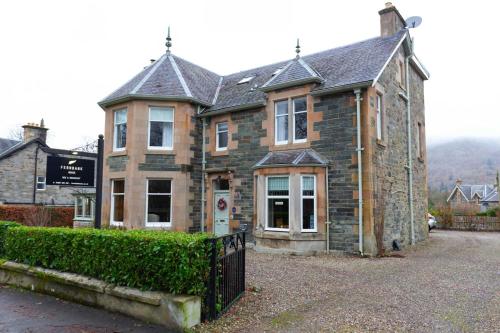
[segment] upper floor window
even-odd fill
[[[382,97],[379,93],[376,96],[376,123],[377,139],[382,141],[383,137],[383,133],[382,128],[383,130],[383,125],[382,120],[383,122],[382,111]]]
[[[219,151],[227,150],[228,142],[228,123],[226,122],[221,122],[216,124],[216,150]]]
[[[296,98],[292,100],[293,108],[293,117],[294,115],[293,124],[293,142],[305,142],[307,138],[307,106],[306,97],[302,97],[300,98]]]
[[[288,143],[288,100],[283,101],[275,102],[275,140],[276,144],[284,144]]]
[[[42,191],[46,189],[46,177],[42,176],[37,176],[36,189],[38,190],[42,190]]]
[[[174,109],[170,107],[150,107],[149,112],[149,137],[148,141],[149,143],[148,147],[155,149],[172,149],[173,147],[174,116]]]
[[[275,103],[275,145],[288,144],[289,142],[289,133],[291,133],[293,143],[307,142],[307,101],[306,97],[301,97],[297,98],[294,98],[290,100],[279,101]],[[289,110],[290,106],[292,110],[291,114]]]
[[[123,109],[114,111],[114,128],[113,149],[114,151],[124,150],[126,146],[127,119],[127,109]]]

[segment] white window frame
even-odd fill
[[[83,196],[76,196],[75,199],[75,211],[74,218],[78,220],[88,220],[90,221],[94,219],[95,209],[95,202],[91,198]],[[78,207],[78,199],[82,199],[85,200],[89,199],[91,200],[90,209],[88,216],[86,216],[86,205],[82,203],[82,215],[77,215]]]
[[[124,221],[115,221],[113,220],[114,216],[115,196],[118,195],[123,195],[124,199],[124,207],[125,205],[125,179],[112,179],[111,182],[111,200],[110,219],[110,225],[117,226],[123,226]],[[114,189],[115,181],[124,181],[124,192],[122,193],[114,193]]]
[[[46,189],[46,177],[44,176],[37,176],[36,183],[36,190],[39,191],[45,191]],[[38,187],[39,185],[43,185],[43,188],[40,188]],[[43,181],[40,181],[40,178],[43,178]]]
[[[145,209],[145,227],[171,227],[173,220],[173,180],[168,178],[147,178],[146,181],[146,187],[145,194],[146,192]],[[148,222],[148,215],[149,185],[149,180],[159,180],[170,181],[170,193],[152,193],[153,195],[166,196],[170,196],[170,222]]]
[[[283,145],[288,144],[289,140],[289,125],[290,127],[289,120],[290,108],[289,104],[289,100],[279,100],[274,102],[274,127],[275,141],[275,145]],[[287,140],[279,141],[278,141],[278,117],[285,117],[288,119],[288,123],[286,128],[287,134]],[[285,115],[278,115],[277,112],[277,104],[282,102],[287,102],[287,114]]]
[[[173,150],[175,134],[175,111],[174,107],[168,106],[151,106],[149,107],[148,118],[148,131],[147,146],[148,150]],[[172,123],[172,141],[171,139],[172,145],[170,146],[150,146],[151,123],[151,110],[152,108],[161,109],[171,109],[172,111],[172,121],[166,121]]]
[[[306,115],[306,129],[308,132],[307,109],[307,96],[304,96],[300,97],[295,97],[291,99],[292,106],[292,110],[293,136],[293,143],[302,143],[307,142],[307,134],[305,139],[296,139],[295,136],[296,131],[295,130],[296,125],[295,118],[296,114],[305,113]],[[297,112],[295,110],[295,105],[294,101],[299,99],[305,99],[306,103],[306,110]]]
[[[228,149],[229,141],[229,125],[228,121],[223,121],[216,123],[216,151],[225,151]],[[222,133],[227,133],[227,143],[226,147],[220,147],[219,144],[219,134],[221,134]],[[225,130],[219,130],[219,125],[224,123],[227,125],[227,129]]]
[[[126,142],[124,147],[118,147],[116,146],[117,140],[117,125],[126,124],[128,123],[128,109],[126,108],[121,108],[123,109],[118,109],[113,111],[113,151],[124,151],[126,148]],[[116,114],[119,112],[123,112],[121,111],[125,111],[126,117],[127,118],[125,122],[116,123]]]
[[[377,139],[379,140],[383,140],[383,104],[382,95],[378,93],[376,95],[376,123]]]
[[[290,229],[290,225],[292,222],[290,210],[291,211],[290,187],[290,175],[272,175],[270,176],[266,176],[265,193],[266,193],[265,198],[266,202],[265,221],[265,230],[270,231],[275,231],[288,232]],[[269,198],[282,199],[288,199],[288,204],[289,208],[288,211],[288,220],[289,228],[273,228],[268,226],[269,224]],[[268,182],[269,178],[288,178],[288,196],[268,196]]]
[[[317,190],[316,175],[311,175],[313,174],[307,175],[305,174],[300,176],[300,205],[301,209],[300,218],[301,231],[304,232],[317,232]],[[312,229],[304,229],[303,226],[303,199],[313,199],[314,215],[314,228]],[[304,196],[303,193],[303,178],[305,178],[306,177],[311,177],[313,178],[314,188],[314,196]]]

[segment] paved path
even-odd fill
[[[303,257],[262,254],[249,251],[247,257],[247,285],[250,289],[244,298],[219,321],[200,327],[197,331],[230,332],[500,332],[500,233],[481,233],[432,230],[429,241],[401,253],[404,257],[394,257],[367,259],[333,256]]]
[[[167,332],[159,326],[151,325],[120,315],[111,313],[106,311],[60,300],[54,297],[33,293],[28,291],[0,286],[0,333],[89,333],[142,332],[146,333]]]

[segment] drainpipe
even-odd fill
[[[328,163],[325,168],[325,180],[326,200],[326,253],[329,254],[330,248],[329,238],[330,230],[330,224],[331,224],[329,212],[329,186],[328,167]]]
[[[406,75],[407,103],[407,126],[408,162],[407,168],[408,170],[409,201],[410,215],[411,237],[411,245],[415,245],[415,237],[414,216],[413,193],[413,176],[412,147],[411,114],[410,84],[409,73],[409,59],[411,56],[411,52],[405,59]]]
[[[206,161],[205,154],[205,150],[206,122],[206,118],[204,117],[202,121],[202,164],[201,197],[201,232],[205,232],[205,221],[204,223],[205,215],[205,171]]]
[[[358,172],[358,220],[359,248],[359,252],[362,257],[364,255],[363,246],[363,198],[362,175],[362,152],[364,149],[361,145],[361,101],[362,101],[360,89],[355,89],[354,92],[356,95],[356,112],[357,134],[357,145],[356,152],[357,150]]]

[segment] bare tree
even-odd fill
[[[84,137],[83,139],[84,143],[81,146],[71,149],[72,151],[76,151],[93,153],[97,153],[97,140],[92,140],[92,139],[88,137]]]
[[[8,136],[9,139],[17,141],[23,141],[24,139],[24,132],[21,126],[17,126],[17,127],[10,130]]]

